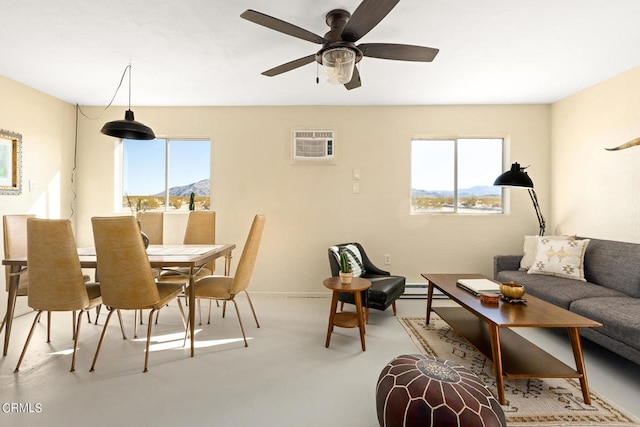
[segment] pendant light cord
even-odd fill
[[[97,117],[89,117],[83,112],[78,103],[76,103],[75,131],[73,163],[71,174],[71,185],[72,199],[70,203],[70,219],[74,216],[75,212],[74,205],[76,201],[77,194],[75,186],[75,177],[77,169],[78,130],[78,113],[90,120],[98,120],[112,104],[124,80],[127,70],[129,70],[129,110],[131,105],[131,64],[129,63],[124,70],[119,83],[113,96],[108,104],[100,113]]]
[[[128,109],[131,110],[131,64],[130,62],[128,66],[129,72],[129,78],[128,97],[129,102],[128,105]],[[126,69],[125,67],[125,71],[126,73]],[[113,102],[113,99],[112,100]]]
[[[111,99],[108,104],[100,113],[97,117],[90,117],[85,114],[77,103],[76,105],[81,115],[90,120],[96,120],[100,118],[104,113],[112,104],[120,89],[124,80],[127,71],[129,71],[129,110],[131,106],[131,64],[128,64],[125,68],[122,75],[119,83]]]

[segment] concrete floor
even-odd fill
[[[252,294],[261,328],[256,328],[245,298],[238,299],[249,342],[247,349],[243,345],[234,309],[223,319],[214,304],[212,325],[198,326],[196,355],[192,359],[182,346],[181,323],[175,303],[161,311],[159,324],[155,326],[148,372],[142,373],[144,358],[144,338],[132,340],[133,313],[125,313],[125,324],[129,339],[123,340],[114,316],[95,370],[90,374],[89,369],[106,314],[101,314],[98,326],[82,323],[76,372],[69,374],[71,341],[71,314],[54,313],[52,343],[46,344],[46,321],[38,326],[19,373],[13,371],[33,318],[30,313],[15,320],[9,354],[0,360],[0,426],[61,426],[145,425],[272,426],[324,426],[373,427],[378,425],[374,398],[377,378],[384,365],[399,354],[419,352],[392,313],[372,310],[366,336],[367,352],[361,351],[357,329],[335,328],[329,349],[325,345],[330,298],[291,298]],[[589,386],[640,419],[640,366],[631,363],[583,339]],[[565,333],[528,329],[523,334],[568,364],[574,363]],[[398,302],[398,316],[424,316],[425,300],[404,298]],[[20,404],[24,412],[13,412],[8,404]],[[146,324],[138,332],[143,338],[146,333]],[[445,299],[437,304],[449,304]]]

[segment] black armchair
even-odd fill
[[[362,292],[362,303],[365,308],[365,316],[367,324],[369,317],[369,308],[385,311],[391,305],[396,316],[396,300],[404,293],[406,280],[405,277],[392,275],[388,272],[380,269],[371,262],[360,244],[354,242],[352,243],[343,243],[334,246],[341,248],[351,244],[356,247],[360,253],[364,272],[360,277],[367,279],[371,282],[371,287],[367,290]],[[330,248],[328,251],[329,260],[332,276],[335,277],[339,275],[339,263],[335,254],[335,251]],[[355,304],[354,293],[340,293],[339,300],[343,303]]]

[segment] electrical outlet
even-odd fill
[[[386,265],[390,265],[391,263],[391,255],[389,254],[385,254],[384,257],[384,264]]]

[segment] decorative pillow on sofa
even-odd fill
[[[524,254],[521,260],[520,266],[520,270],[525,271],[530,269],[536,257],[539,236],[535,235],[524,235],[524,245],[523,252]],[[575,240],[576,235],[563,235],[559,236],[544,236],[549,239],[566,240]]]
[[[340,253],[345,252],[349,261],[349,265],[354,277],[359,277],[365,273],[365,269],[362,262],[362,256],[356,245],[345,245],[343,246],[333,246],[330,248],[339,263],[340,260]]]
[[[551,275],[584,281],[584,254],[591,239],[573,240],[559,239],[548,237],[538,237],[538,242],[536,254],[533,264],[527,274],[542,274]]]

